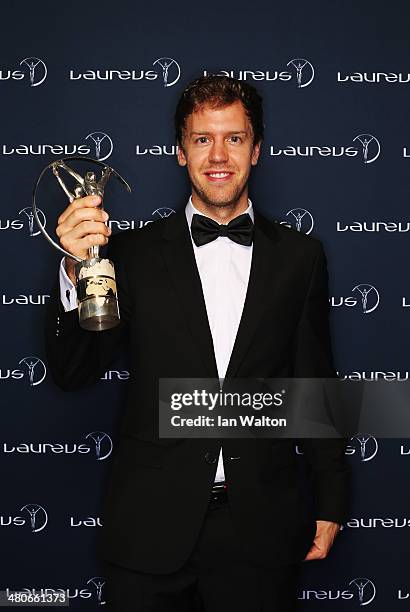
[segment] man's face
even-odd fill
[[[181,166],[186,165],[192,186],[193,194],[197,196],[201,202],[209,206],[223,207],[232,206],[243,196],[247,197],[247,185],[251,167],[257,163],[259,155],[260,143],[253,145],[253,134],[252,127],[241,102],[237,101],[231,105],[220,108],[205,106],[192,113],[186,120],[182,146],[178,153],[178,161]]]

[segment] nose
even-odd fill
[[[212,163],[226,163],[229,157],[226,145],[224,139],[214,139],[212,146],[209,151],[209,161],[212,165]]]

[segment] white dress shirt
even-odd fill
[[[247,290],[251,264],[253,245],[247,246],[237,244],[225,236],[220,236],[213,241],[198,247],[192,241],[196,262],[200,277],[214,349],[219,378],[224,378],[226,373],[242,314],[243,307]],[[66,272],[63,258],[60,265],[60,284],[61,300],[66,311],[72,310],[77,306],[76,299],[76,291]],[[221,445],[215,479],[216,482],[225,480],[222,449]],[[185,209],[188,226],[190,229],[193,213],[203,214],[195,208],[190,197]],[[254,218],[251,200],[248,200],[248,208],[244,212],[249,214],[253,222]]]

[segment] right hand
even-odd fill
[[[105,211],[98,208],[101,201],[100,196],[87,196],[82,198],[76,199],[65,209],[58,219],[58,224],[56,229],[56,233],[63,248],[70,253],[82,259],[88,258],[88,248],[95,245],[104,245],[108,243],[108,238],[111,234],[111,229],[104,223],[109,219],[108,215]],[[74,268],[75,262],[67,257],[65,259],[66,272],[74,285],[76,282]]]

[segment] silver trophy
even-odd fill
[[[77,262],[75,269],[77,285],[77,300],[80,326],[86,330],[97,331],[105,330],[115,327],[119,322],[120,318],[118,304],[114,265],[109,259],[99,257],[99,245],[89,247],[87,259],[82,260],[68,252],[49,236],[41,222],[38,213],[36,203],[37,190],[40,182],[47,170],[51,169],[68,198],[70,203],[79,198],[90,195],[97,195],[101,197],[102,201],[98,208],[103,209],[104,188],[110,176],[114,176],[131,192],[130,186],[114,169],[97,160],[81,156],[60,159],[51,163],[44,168],[37,179],[33,192],[32,208],[34,217],[40,230],[47,240],[51,244],[66,256]],[[64,162],[71,161],[88,161],[101,167],[101,176],[98,180],[94,171],[87,171],[83,177]],[[61,176],[61,171],[65,172],[75,180],[73,192],[68,189]]]

